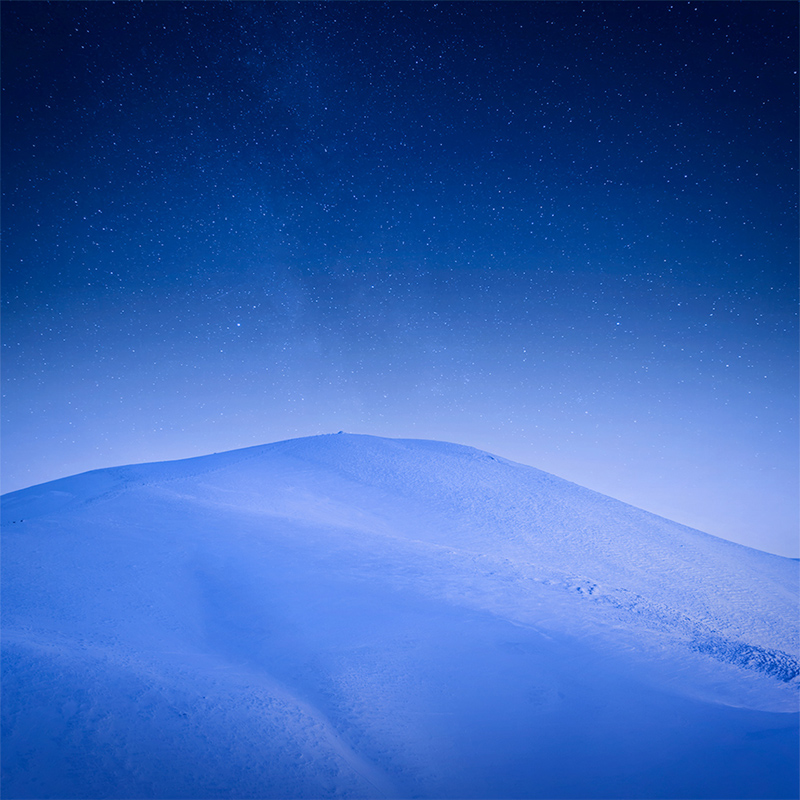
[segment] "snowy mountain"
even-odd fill
[[[798,563],[703,534],[526,466],[459,445],[342,434],[293,440],[193,459],[94,471],[3,496],[2,585],[2,789],[4,798],[511,798],[778,798],[798,796]]]

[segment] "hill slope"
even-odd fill
[[[3,496],[3,796],[8,797],[281,797],[797,797],[798,685],[797,562],[711,537],[533,469],[470,448],[450,444],[341,434],[294,440],[183,461],[99,470]]]

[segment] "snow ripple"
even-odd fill
[[[721,661],[751,670],[760,672],[787,683],[796,678],[800,673],[800,665],[796,659],[790,655],[781,651],[768,649],[716,637],[709,637],[696,640],[690,644],[691,649],[697,652],[709,655]]]

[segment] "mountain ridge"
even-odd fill
[[[4,784],[12,796],[188,796],[607,797],[668,796],[792,797],[798,678],[797,564],[787,559],[713,537],[535,469],[460,444],[330,433],[182,460],[95,470],[3,496],[4,675]],[[62,704],[39,706],[73,767],[47,768],[47,747],[25,728],[26,707],[44,683]],[[199,774],[158,778],[159,757],[148,744],[160,719],[162,745],[201,766]],[[245,779],[210,757],[209,741],[228,748],[239,765],[258,760],[267,725],[270,754]],[[559,748],[583,753],[584,778],[577,778]],[[139,765],[125,761],[126,747],[148,755]],[[97,722],[108,707],[127,723]],[[102,779],[74,766],[82,758]],[[696,727],[690,735],[678,721],[682,715]],[[731,772],[731,753],[745,756]],[[597,730],[584,729],[587,713]]]

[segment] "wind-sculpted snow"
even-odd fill
[[[797,797],[798,683],[797,563],[711,537],[541,472],[467,447],[343,434],[295,440],[178,462],[138,465],[88,473],[3,496],[3,797],[53,798],[582,797]]]
[[[800,675],[800,670],[797,659],[788,654],[728,640],[712,636],[692,642],[692,648],[701,653],[706,653],[720,660],[746,668],[758,671],[784,682],[792,681]]]

